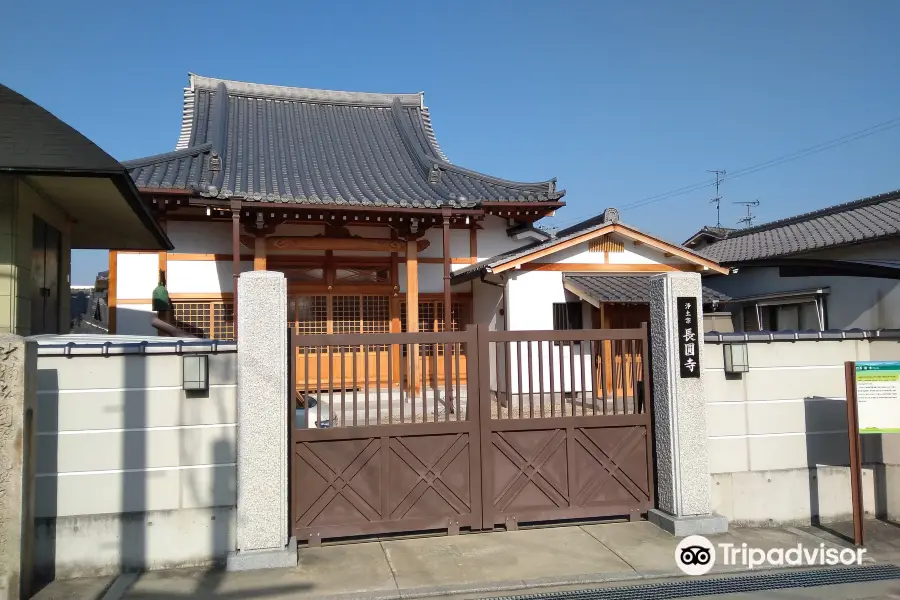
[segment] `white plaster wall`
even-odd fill
[[[166,232],[173,244],[175,253],[204,254],[231,254],[233,250],[232,245],[232,227],[230,223],[218,222],[186,221],[173,221],[166,222]]]
[[[553,330],[553,303],[580,302],[579,298],[564,289],[562,282],[563,273],[554,271],[515,271],[509,276],[508,291],[509,330]],[[555,346],[545,342],[540,352],[544,362],[539,366],[539,352],[537,342],[532,342],[531,362],[528,361],[528,345],[523,342],[521,351],[523,370],[522,393],[540,389],[540,378],[542,373],[545,387],[549,381],[551,368],[557,391],[561,382],[565,391],[592,390],[591,358],[589,345],[573,347],[574,357],[570,359],[570,350],[567,345]],[[591,306],[582,302],[583,327],[591,327]],[[512,366],[520,364],[517,344],[511,344],[509,353]],[[517,372],[511,383],[511,393],[518,393],[519,389]],[[562,369],[560,369],[560,351],[562,355]],[[584,386],[582,386],[582,370],[584,374]],[[574,382],[572,374],[574,367]]]
[[[477,252],[479,260],[483,260],[532,243],[530,240],[517,240],[506,235],[507,224],[507,220],[494,216],[488,216],[483,220],[482,225],[483,229],[477,230]]]
[[[705,365],[709,454],[714,510],[739,523],[808,522],[812,514],[826,520],[844,519],[850,513],[844,361],[900,360],[900,341],[820,341],[748,343],[750,371],[739,376],[725,376],[723,365],[723,345],[707,343],[705,349]],[[900,440],[895,436],[867,435],[862,437],[864,461],[873,465],[868,474],[866,506],[875,507],[873,478],[884,476],[884,465],[900,465]],[[877,499],[894,511],[900,506],[900,486],[881,486],[889,497]]]
[[[625,240],[625,247],[623,252],[613,253],[609,253],[610,263],[615,264],[676,264],[686,262],[677,257],[665,257],[663,252],[643,244],[636,246],[632,240]]]
[[[131,253],[119,252],[116,259],[116,299],[150,299],[153,291],[159,281],[159,256],[157,252],[147,253]]]
[[[470,243],[469,230],[450,229],[451,255],[452,258],[466,258],[470,257]],[[427,230],[425,234],[424,238],[430,242],[430,246],[418,254],[422,257],[443,257],[443,229],[438,227]]]
[[[893,280],[859,277],[780,277],[777,267],[766,268],[741,268],[737,274],[704,278],[704,284],[733,298],[749,297],[763,294],[805,290],[823,287],[831,288],[826,298],[826,309],[829,329],[900,329],[900,282]],[[741,325],[739,318],[736,327]]]
[[[439,264],[419,263],[418,268],[419,293],[442,293],[444,288],[443,271],[443,265]],[[406,263],[398,264],[399,287],[401,293],[406,293],[407,289],[406,282]],[[451,286],[452,293],[468,292],[472,290],[469,283]],[[451,265],[451,271],[460,270],[468,265]]]
[[[167,264],[167,289],[170,294],[204,294],[233,293],[233,263],[229,261],[214,261],[200,260],[194,261],[170,260]],[[240,265],[241,272],[253,271],[253,262],[243,261]],[[119,333],[129,333],[124,330]]]
[[[502,331],[506,330],[505,315],[500,314],[503,309],[503,292],[502,288],[486,284],[480,281],[472,282],[473,299],[473,319],[476,324],[487,325],[490,331]],[[486,366],[482,361],[482,368],[489,367],[491,379],[491,390],[497,390],[497,376],[496,347],[493,343],[489,347],[489,359]]]

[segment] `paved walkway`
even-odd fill
[[[429,597],[481,598],[518,592],[582,588],[620,582],[682,576],[673,559],[677,539],[647,522],[637,522],[548,528],[452,536],[384,540],[300,549],[298,567],[292,569],[232,573],[203,569],[185,569],[153,572],[121,578],[108,590],[113,578],[90,579],[55,582],[40,592],[37,600],[88,599],[122,597],[132,600],[207,598],[366,598],[377,599]],[[796,546],[798,542],[810,547],[845,547],[849,545],[838,536],[847,525],[837,525],[831,532],[810,528],[733,529],[727,534],[711,538],[716,543],[744,544],[764,549]],[[900,528],[877,522],[868,524],[870,543],[868,562],[900,562]],[[718,563],[712,573],[746,572],[746,567]]]

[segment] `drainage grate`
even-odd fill
[[[665,600],[683,598],[795,588],[803,588],[852,583],[863,583],[896,579],[900,579],[900,568],[893,565],[872,565],[867,566],[796,571],[706,579],[700,579],[575,591],[499,597],[492,600]]]

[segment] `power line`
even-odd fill
[[[730,172],[722,181],[743,177],[752,174],[853,142],[900,126],[900,117],[898,117],[827,141],[747,167]],[[622,206],[618,210],[640,207],[679,196],[716,185],[718,177],[654,195]],[[557,227],[561,227],[583,220],[584,216],[559,223]]]

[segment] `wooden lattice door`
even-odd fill
[[[390,329],[390,297],[386,295],[346,295],[331,294],[292,296],[288,300],[288,322],[298,334],[361,334],[388,333]],[[359,345],[324,348],[303,346],[301,337],[296,366],[297,384],[306,391],[358,387],[360,383],[384,383],[378,381],[376,364],[387,364],[387,348],[380,345]],[[381,379],[386,380],[388,374],[382,371]]]

